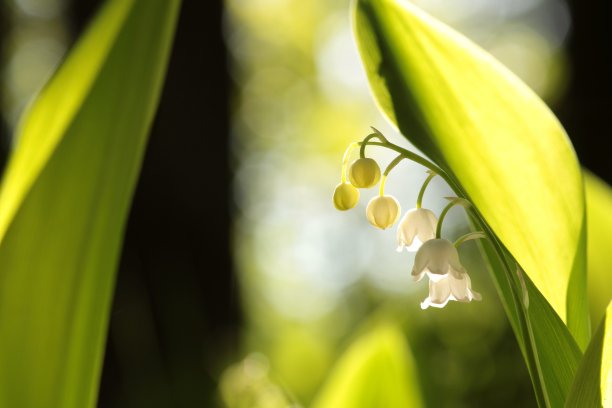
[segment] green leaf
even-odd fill
[[[519,341],[519,345],[524,356],[535,387],[540,388],[538,397],[541,406],[562,406],[567,396],[579,362],[581,357],[581,352],[567,328],[526,274],[521,274],[523,285],[518,292],[514,286],[512,280],[507,277],[503,260],[499,257],[492,243],[480,240],[478,243],[484,253],[494,277],[494,281],[501,296],[504,307]],[[526,324],[521,324],[521,320],[525,320]]]
[[[124,226],[146,143],[148,131],[159,99],[179,8],[179,0],[113,0],[106,4],[55,75],[40,93],[22,119],[17,136],[18,143],[7,168],[0,193],[0,407],[90,407],[95,406],[115,274]]]
[[[612,274],[612,251],[610,251],[610,242],[612,242],[612,189],[604,182],[588,171],[584,172],[585,179],[587,210],[587,247],[588,269],[588,290],[592,321],[601,321],[609,301],[612,297],[612,285],[610,281]]]
[[[565,405],[567,408],[574,407],[594,408],[597,407],[609,407],[612,403],[612,302],[608,305],[606,313],[596,333],[590,343],[581,362],[577,372],[569,395]]]
[[[473,222],[491,237],[491,241],[482,245],[492,269],[494,279],[526,360],[539,404],[543,406],[563,406],[581,354],[578,345],[585,348],[590,334],[586,293],[586,243],[585,210],[581,172],[573,150],[563,129],[545,104],[516,77],[484,51],[459,34],[407,3],[394,0],[356,0],[354,26],[359,49],[375,98],[381,109],[409,140],[438,164],[446,174],[441,174],[458,195],[469,198],[475,207]]]
[[[358,408],[403,407],[419,408],[423,406],[413,362],[402,333],[397,327],[389,325],[382,325],[366,333],[357,339],[340,358],[333,369],[312,407],[317,408],[330,408],[345,407]]]
[[[561,125],[541,100],[517,78],[488,54],[465,38],[408,3],[392,0],[361,0],[356,3],[355,30],[359,48],[374,95],[382,110],[410,141],[430,157],[457,181],[497,235],[561,318],[569,324],[580,343],[586,343],[588,330],[584,327],[587,306],[583,294],[568,289],[572,273],[584,273],[584,204],[581,172],[572,147]]]

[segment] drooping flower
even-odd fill
[[[354,161],[349,168],[349,179],[352,185],[358,188],[370,188],[377,184],[381,177],[381,171],[376,161],[370,158],[366,158],[362,157]]]
[[[366,213],[369,222],[374,226],[383,230],[391,226],[398,220],[400,213],[400,206],[397,200],[393,196],[387,195],[377,196],[371,199],[367,206]]]
[[[422,244],[416,255],[412,274],[414,281],[420,281],[425,274],[429,277],[429,295],[420,306],[424,309],[430,306],[442,308],[451,300],[463,302],[469,302],[473,300],[481,300],[481,295],[471,289],[471,281],[467,272],[460,262],[457,249],[451,242],[445,239],[431,239]]]
[[[473,300],[481,301],[482,296],[477,292],[471,290],[471,280],[468,274],[464,272],[461,279],[457,279],[454,275],[449,274],[437,281],[429,280],[429,295],[421,304],[421,308],[425,309],[429,307],[443,308],[450,300],[462,302],[469,302]]]
[[[457,279],[461,279],[461,275],[466,271],[460,263],[458,252],[454,245],[449,240],[437,238],[426,241],[419,249],[416,254],[412,274],[414,281],[420,281],[425,273],[430,279],[436,281],[448,274],[454,275]]]
[[[337,185],[334,191],[333,200],[335,208],[341,211],[345,211],[355,207],[359,200],[360,195],[359,190],[349,183],[344,182]]]
[[[408,211],[403,217],[398,226],[397,235],[398,246],[397,250],[400,251],[404,248],[408,251],[413,252],[418,250],[424,242],[435,238],[437,219],[434,213],[428,209],[420,208],[416,208]]]

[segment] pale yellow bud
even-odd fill
[[[349,171],[349,178],[351,183],[358,188],[369,188],[377,184],[381,176],[381,171],[376,161],[370,158],[359,158],[351,164]]]
[[[353,186],[352,184],[344,182],[337,185],[334,192],[333,199],[334,205],[337,210],[345,211],[355,207],[358,202],[360,194],[358,189]]]
[[[394,197],[387,195],[383,196],[377,196],[371,199],[367,206],[366,213],[368,220],[372,225],[381,229],[385,229],[393,225],[398,220],[400,213],[400,206],[398,202]]]

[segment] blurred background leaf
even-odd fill
[[[85,407],[95,405],[114,283],[114,278],[125,222],[151,123],[159,99],[180,1],[113,0],[108,2],[66,60],[23,117],[17,136],[18,142],[5,173],[0,200],[0,405],[31,407]]]
[[[408,349],[402,331],[392,325],[379,325],[360,335],[347,349],[335,364],[313,405],[313,408],[324,408],[347,407],[361,408],[388,407],[411,407],[418,408],[423,406],[418,378],[412,358]]]
[[[587,216],[587,247],[588,269],[588,289],[591,317],[593,322],[600,322],[612,297],[612,286],[610,282],[612,275],[612,252],[609,245],[612,241],[612,189],[602,180],[589,171],[584,172],[586,194]]]

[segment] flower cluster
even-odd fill
[[[428,184],[440,171],[431,163],[419,156],[389,142],[379,131],[376,130],[361,142],[352,144],[344,154],[341,183],[336,186],[333,197],[333,201],[336,208],[343,211],[348,210],[356,206],[359,200],[359,188],[372,188],[380,181],[380,194],[370,200],[366,209],[366,216],[371,225],[384,230],[394,225],[400,217],[401,209],[398,200],[390,195],[385,195],[384,190],[386,178],[392,169],[402,160],[407,158],[430,166],[429,174],[419,192],[415,208],[409,210],[402,218],[397,227],[398,252],[404,249],[416,253],[412,274],[414,281],[419,281],[426,275],[429,279],[429,295],[421,304],[422,310],[430,307],[443,308],[449,301],[468,302],[481,299],[481,295],[471,289],[471,280],[465,268],[461,265],[457,248],[465,241],[485,237],[481,232],[470,233],[453,243],[441,237],[441,230],[443,219],[452,206],[459,204],[465,206],[469,205],[466,199],[453,198],[440,214],[439,220],[431,209],[422,208],[422,199]],[[365,156],[365,148],[368,145],[387,147],[401,154],[387,166],[381,178],[381,171],[376,161]],[[348,160],[353,147],[361,146],[360,157],[348,167]],[[379,142],[371,142],[371,138],[377,138]]]

